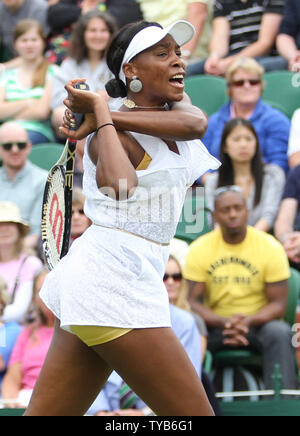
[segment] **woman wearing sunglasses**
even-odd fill
[[[204,143],[210,152],[215,156],[219,156],[222,134],[225,124],[232,119],[237,117],[247,119],[252,123],[258,135],[262,155],[264,163],[274,163],[281,167],[286,172],[288,168],[287,149],[289,137],[290,126],[290,122],[286,115],[262,101],[262,97],[264,89],[263,75],[265,70],[252,58],[240,58],[232,63],[226,72],[227,90],[230,101],[222,107],[214,114],[210,117],[208,128],[203,140]]]
[[[227,190],[240,190],[246,198],[249,211],[249,215],[248,224],[255,227],[260,230],[268,232],[272,229],[278,212],[285,183],[285,175],[282,169],[275,164],[263,164],[257,134],[252,124],[248,121],[241,118],[235,118],[225,125],[221,141],[220,158],[222,165],[218,172],[213,173],[207,180],[205,188],[206,204],[210,210],[214,210],[214,203],[216,196],[221,194]]]

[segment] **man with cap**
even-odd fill
[[[28,159],[31,151],[31,147],[26,130],[16,122],[6,122],[0,128],[0,157],[4,165],[0,169],[0,201],[12,201],[17,204],[20,210],[22,218],[28,222],[30,226],[30,234],[26,237],[25,246],[35,249],[37,245],[40,234],[42,202],[44,189],[47,177],[47,172],[32,164]]]

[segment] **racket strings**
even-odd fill
[[[65,222],[65,209],[64,186],[64,175],[61,167],[56,167],[52,172],[48,179],[47,185],[47,189],[45,193],[44,204],[44,217],[42,227],[44,246],[44,250],[47,262],[54,266],[58,263],[62,250]]]

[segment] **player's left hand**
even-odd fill
[[[86,114],[84,120],[78,130],[70,130],[73,125],[76,129],[76,125],[74,125],[75,121],[73,114],[68,108],[65,112],[63,120],[63,125],[59,129],[62,135],[71,138],[69,139],[80,140],[86,138],[90,134],[96,130],[97,125],[95,116],[92,113]]]
[[[105,102],[106,101],[102,94],[96,93],[89,91],[78,89],[74,87],[78,83],[87,81],[84,79],[72,79],[64,86],[68,94],[67,98],[64,101],[65,106],[69,109],[74,113],[82,113],[80,114],[92,113],[94,112],[94,108],[96,104],[99,100]]]

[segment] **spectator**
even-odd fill
[[[142,20],[142,14],[137,0],[108,0],[100,2],[97,0],[83,0],[81,3],[77,0],[51,0],[51,4],[48,11],[48,20],[51,30],[51,34],[49,42],[49,49],[47,55],[50,61],[60,65],[67,55],[67,50],[69,43],[72,26],[76,23],[80,16],[94,9],[98,9],[102,12],[106,10],[116,19],[119,28],[123,27],[126,23]]]
[[[290,135],[289,137],[288,152],[289,164],[290,168],[294,168],[300,164],[300,109],[299,109],[294,112],[291,123]]]
[[[6,56],[7,60],[15,58],[17,53],[16,54],[13,38],[13,32],[17,24],[24,19],[35,19],[40,23],[46,35],[48,34],[49,28],[47,24],[47,12],[48,6],[46,0],[2,0],[0,3],[0,40],[2,43],[6,52]]]
[[[92,416],[147,416],[154,415],[146,405],[124,382],[120,376],[114,371],[113,371],[102,390],[86,414]],[[122,404],[122,394],[121,390],[126,388],[127,400],[127,405],[124,401],[124,407]]]
[[[14,203],[8,202],[0,202],[0,273],[7,283],[9,292],[11,296],[11,300],[10,304],[6,306],[2,318],[3,321],[13,321],[21,323],[24,321],[24,317],[29,305],[32,295],[32,281],[35,274],[41,267],[42,263],[38,258],[27,253],[24,248],[24,238],[29,229],[28,224],[21,218],[18,207]]]
[[[140,0],[141,7],[145,20],[152,22],[158,22],[164,27],[171,25],[174,21],[185,19],[194,25],[196,31],[195,36],[191,41],[182,48],[182,55],[184,59],[190,63],[193,63],[208,56],[209,42],[211,37],[212,31],[213,5],[215,0],[162,0],[158,2],[155,0]]]
[[[280,244],[269,234],[247,226],[248,212],[243,194],[230,187],[216,192],[214,218],[219,228],[199,238],[191,244],[185,267],[185,277],[191,281],[191,306],[206,322],[209,330],[208,347],[212,353],[224,348],[250,348],[263,353],[263,370],[266,389],[272,389],[273,385],[272,375],[274,371],[274,364],[280,364],[283,380],[283,386],[288,389],[295,389],[297,385],[294,350],[292,346],[292,334],[290,326],[282,320],[286,310],[288,290],[289,267],[286,255]],[[200,300],[204,295],[204,305]]]
[[[45,48],[46,42],[42,27],[37,20],[22,20],[15,28],[13,37],[16,49],[20,57],[20,65],[15,68],[6,70],[1,77],[0,84],[0,119],[2,122],[9,119],[20,120],[20,122],[28,132],[30,140],[33,144],[42,143],[55,140],[53,134],[49,121],[50,115],[50,105],[54,71],[54,67],[49,65],[43,54]]]
[[[299,269],[300,259],[300,166],[298,165],[289,173],[283,195],[278,217],[275,224],[275,235],[282,243],[289,259],[293,266]]]
[[[91,225],[91,222],[84,212],[84,207],[85,197],[82,192],[81,188],[76,188],[73,190],[72,205],[72,213],[71,236],[71,242],[72,242],[83,234],[86,229]]]
[[[240,118],[236,118],[227,123],[224,129],[221,142],[220,159],[222,165],[218,172],[213,173],[207,180],[205,187],[206,205],[212,212],[214,207],[214,193],[218,187],[234,185],[238,185],[241,189],[246,200],[249,211],[249,215],[248,224],[268,233],[273,227],[279,208],[285,182],[285,175],[282,169],[276,164],[263,164],[257,135],[253,126],[249,121]]]
[[[226,123],[232,119],[237,117],[247,119],[252,123],[257,133],[261,150],[263,161],[268,164],[273,163],[281,167],[284,171],[288,170],[287,150],[290,127],[290,121],[283,113],[262,101],[263,87],[263,76],[264,70],[254,59],[248,58],[242,58],[235,61],[228,69],[226,73],[227,87],[230,101],[219,109],[209,120],[208,128],[204,137],[203,141],[210,153],[217,157],[220,149],[222,133]]]
[[[36,311],[36,317],[34,322],[25,327],[21,333],[15,345],[9,362],[9,366],[2,385],[2,396],[4,404],[11,408],[22,407],[26,407],[28,403],[33,389],[40,372],[45,359],[52,339],[54,328],[54,316],[46,307],[38,295],[39,291],[48,272],[43,270],[36,277],[34,283],[34,291],[33,300]]]
[[[108,100],[109,98],[105,90],[105,84],[112,78],[112,74],[107,66],[105,58],[105,52],[116,29],[116,24],[114,19],[109,13],[93,10],[81,16],[73,30],[71,38],[71,44],[69,52],[69,56],[62,64],[55,76],[54,87],[51,106],[53,110],[52,123],[55,129],[57,136],[60,136],[59,128],[62,124],[65,108],[63,102],[66,97],[65,84],[71,79],[75,77],[85,77],[90,87],[91,91],[95,92],[104,93]]]
[[[266,71],[282,69],[286,68],[286,61],[280,57],[275,55],[274,47],[276,38],[282,18],[284,2],[283,0],[249,0],[245,1],[227,0],[216,0],[213,23],[213,32],[210,44],[210,53],[208,59],[197,64],[190,66],[187,71],[188,75],[202,74],[204,73],[212,75],[224,75],[230,64],[235,60],[241,57],[249,57],[256,58]]]
[[[1,391],[1,386],[4,375],[7,368],[8,362],[14,345],[21,330],[21,328],[19,324],[15,322],[7,322],[7,323],[0,321],[0,393]],[[0,320],[5,308],[11,301],[11,297],[7,289],[7,284],[0,275]]]
[[[47,178],[47,172],[32,164],[28,159],[31,149],[31,145],[26,130],[16,122],[4,123],[0,128],[0,156],[4,164],[0,169],[0,201],[12,201],[17,204],[20,209],[22,218],[27,221],[30,225],[31,230],[25,241],[27,247],[36,249],[40,233],[42,202],[44,189]]]
[[[182,271],[181,266],[178,260],[172,255],[171,255],[167,264],[166,268],[166,272],[164,276],[164,282],[168,293],[169,299],[170,304],[175,306],[187,312],[191,312],[191,308],[189,303],[187,299],[188,293],[188,286],[182,275]],[[205,355],[207,347],[207,330],[202,318],[196,314],[192,313],[197,325],[197,327],[201,337],[201,361],[203,362]]]
[[[277,38],[277,47],[278,51],[282,57],[288,61],[288,66],[289,70],[295,72],[300,70],[300,5],[298,0],[286,0],[282,23],[281,24],[278,37]]]

